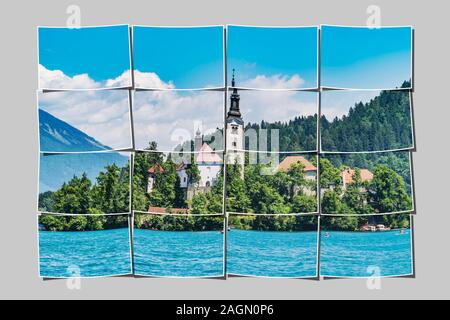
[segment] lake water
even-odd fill
[[[129,230],[126,228],[120,229],[97,231],[73,232],[55,232],[39,231],[39,238],[40,264],[40,276],[45,277],[56,278],[72,276],[79,271],[79,276],[84,277],[94,277],[131,274],[131,263],[129,239]]]
[[[135,274],[144,276],[185,277],[223,277],[223,235],[219,232],[179,232],[157,231],[134,229]],[[83,232],[40,232],[40,272],[42,277],[68,277],[76,269],[70,269],[71,265],[79,268],[80,276],[84,277],[107,276],[129,274],[131,267],[128,228],[111,230]],[[268,232],[235,230],[229,231],[228,254],[228,273],[237,275],[275,277],[315,277],[317,266],[317,232]],[[321,275],[332,277],[366,277],[371,275],[366,269],[371,266],[379,267],[380,276],[389,276],[410,275],[412,271],[411,236],[410,231],[406,230],[402,236],[399,231],[372,233],[348,232],[329,232],[327,237],[322,231],[321,256]]]
[[[201,232],[159,231],[134,229],[134,250],[135,274],[145,276],[170,277],[222,277],[224,274],[223,260],[224,252],[224,237],[222,233],[218,231],[206,232]]]
[[[229,232],[228,253],[228,273],[238,275],[273,277],[317,277],[317,236],[317,232],[280,232],[252,231],[236,230],[234,229]]]
[[[322,231],[321,240],[321,275],[332,277],[367,277],[372,275],[373,271],[368,270],[369,267],[375,267],[379,269],[378,276],[393,276],[410,275],[413,273],[412,262],[412,249],[411,234],[410,230],[405,230],[403,235],[398,231],[380,232],[371,233],[367,232],[329,232],[329,238]]]

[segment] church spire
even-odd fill
[[[235,85],[235,70],[233,67],[232,72],[232,86],[234,89]]]
[[[242,116],[240,111],[239,104],[240,96],[237,89],[235,85],[235,69],[233,69],[232,76],[232,82],[231,82],[233,89],[233,93],[232,91],[230,102],[231,102],[230,109],[227,115],[227,119],[233,119],[240,120],[241,123],[242,121]]]

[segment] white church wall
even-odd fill
[[[208,183],[208,181],[210,186],[214,186],[217,180],[218,175],[220,174],[221,167],[222,166],[218,164],[214,164],[208,165],[209,164],[206,164],[202,165],[198,165],[198,166],[200,173],[200,178],[199,187],[206,187]]]
[[[188,176],[186,172],[186,170],[181,170],[176,173],[178,174],[180,181],[180,187],[183,188],[187,188],[188,186]]]

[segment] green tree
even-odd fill
[[[106,166],[106,171],[99,174],[97,178],[97,182],[92,191],[95,207],[105,213],[129,212],[128,196],[128,193],[125,193],[122,185],[125,184],[124,188],[127,188],[126,184],[129,182],[123,171],[115,164]]]
[[[60,189],[53,193],[53,207],[55,211],[60,213],[77,214],[83,214],[87,213],[90,207],[91,201],[91,181],[87,177],[87,176],[84,172],[81,178],[74,176],[68,183],[64,183]]]
[[[362,182],[360,169],[355,169],[355,173],[354,173],[352,178],[352,182],[348,184],[343,197],[343,201],[351,210],[357,214],[361,215],[373,213],[373,210],[370,205],[368,205],[367,193],[366,191],[367,185]]]
[[[369,188],[369,197],[371,204],[378,213],[388,213],[407,210],[412,210],[412,203],[410,198],[405,189],[405,184],[403,178],[393,170],[383,164],[376,167],[374,174],[374,178]]]
[[[200,171],[196,162],[195,156],[193,153],[191,157],[191,162],[188,166],[186,170],[186,175],[187,173],[188,179],[190,184],[195,185],[201,180]]]
[[[320,187],[326,189],[332,187],[337,186],[341,184],[341,172],[338,168],[334,167],[332,163],[327,159],[321,158],[320,161]]]

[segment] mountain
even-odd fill
[[[39,108],[39,120],[40,142],[40,150],[43,152],[69,152],[92,151],[98,151],[111,149],[78,129],[75,128],[69,124],[55,117],[49,113]]]
[[[59,189],[64,182],[68,182],[73,176],[80,176],[85,172],[89,178],[94,184],[99,173],[104,170],[107,165],[115,164],[121,168],[127,165],[129,158],[117,152],[97,152],[98,153],[50,154],[40,154],[39,185],[39,192],[52,191]],[[65,122],[40,109],[39,111],[41,151],[54,151],[65,152],[111,150],[111,148],[103,145],[88,135]]]
[[[359,102],[350,108],[348,114],[340,119],[336,118],[330,121],[322,115],[321,123],[322,149],[328,151],[348,152],[355,151],[372,151],[401,149],[411,147],[413,143],[412,138],[411,116],[410,103],[410,95],[409,91],[382,91],[377,97],[366,103]]]

